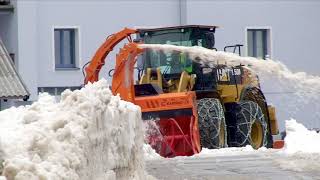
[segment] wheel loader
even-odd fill
[[[270,148],[274,145],[272,135],[278,134],[278,128],[274,107],[267,105],[266,99],[261,90],[258,78],[246,67],[240,64],[236,66],[230,67],[223,64],[217,64],[213,67],[205,65],[193,60],[185,53],[175,51],[171,52],[158,51],[144,48],[140,44],[169,44],[179,46],[199,46],[216,51],[215,44],[215,31],[217,26],[188,25],[184,26],[153,28],[130,29],[126,28],[108,37],[97,51],[92,59],[85,67],[85,78],[84,83],[93,82],[99,80],[99,73],[105,62],[106,57],[120,41],[127,39],[128,41],[116,56],[115,68],[110,70],[109,74],[113,76],[111,89],[114,95],[119,95],[123,100],[131,102],[141,107],[142,118],[148,126],[146,141],[163,157],[188,156],[201,152],[201,148],[210,148],[239,147],[250,145],[254,148],[266,147]],[[239,53],[241,45],[227,47],[239,48]],[[131,35],[136,34],[136,39],[132,40]]]

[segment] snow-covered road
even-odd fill
[[[173,158],[174,159],[158,159],[148,160],[146,163],[146,169],[148,173],[158,179],[173,180],[195,179],[197,180],[202,179],[215,180],[213,179],[225,180],[229,180],[233,179],[238,180],[245,180],[260,179],[258,180],[273,179],[289,180],[300,179],[307,180],[320,179],[320,171],[315,168],[308,168],[298,171],[293,168],[294,165],[298,165],[296,159],[292,159],[288,157],[285,157],[276,152],[242,152],[238,153],[231,153],[231,155],[199,157]],[[289,164],[289,167],[285,168],[285,164]]]

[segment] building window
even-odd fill
[[[263,59],[269,58],[270,54],[270,30],[268,29],[247,29],[247,52],[248,56],[255,57]]]
[[[77,34],[77,30],[73,28],[57,28],[59,29],[54,29],[54,47],[55,63],[55,67],[56,69],[65,68],[76,68],[77,66],[76,59],[77,59],[76,55],[77,49],[77,40],[76,38]]]

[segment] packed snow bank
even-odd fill
[[[162,157],[157,153],[156,152],[149,144],[144,144],[143,149],[144,155],[144,159],[147,160],[155,160],[163,158],[164,157]]]
[[[288,69],[286,65],[278,61],[267,59],[269,60],[262,60],[250,57],[241,57],[235,54],[212,50],[197,46],[191,47],[186,47],[171,45],[147,44],[142,44],[141,47],[151,49],[157,51],[162,51],[166,53],[175,52],[180,52],[185,53],[193,60],[205,65],[213,66],[218,63],[221,64],[225,64],[231,66],[242,64],[250,68],[259,75],[260,82],[263,91],[267,99],[268,103],[272,103],[276,108],[278,118],[280,121],[280,129],[285,130],[284,120],[292,118],[292,117],[299,120],[303,120],[303,123],[309,128],[316,127],[320,128],[320,110],[320,103],[318,103],[320,100],[320,77],[309,75],[304,72],[293,72]]]
[[[207,157],[216,156],[235,155],[251,153],[255,151],[250,145],[247,146],[238,148],[236,147],[225,148],[217,149],[212,149],[202,148],[201,152],[198,154],[193,155],[193,157]]]
[[[55,102],[55,98],[46,94],[41,94],[38,101],[29,106],[23,107],[13,108],[0,112],[0,158],[3,162],[3,175],[10,180],[14,179],[18,180],[41,179],[65,179],[76,180],[81,179],[86,180],[91,179],[95,180],[102,179],[144,179],[144,164],[142,148],[143,148],[143,128],[141,117],[140,108],[130,103],[120,100],[120,98],[112,95],[105,80],[101,80],[93,84],[89,84],[84,88],[72,92],[68,90],[63,93],[60,102]]]
[[[299,123],[298,124],[296,120],[293,119],[286,121],[286,130],[285,145],[283,149],[279,153],[280,156],[277,161],[283,169],[287,169],[297,171],[314,171],[318,172],[320,168],[320,163],[319,165],[320,159],[320,134],[314,131],[310,131],[303,125]]]
[[[232,147],[217,149],[212,149],[202,148],[201,152],[190,157],[193,158],[202,158],[211,157],[230,156],[244,155],[253,154],[259,154],[266,153],[266,154],[270,153],[279,152],[279,150],[277,149],[268,149],[264,147],[260,148],[257,150],[253,148],[249,145],[248,145],[244,147]]]
[[[300,153],[319,153],[319,157],[320,155],[320,134],[315,131],[311,131],[301,124],[296,122],[296,120],[292,119],[288,121],[286,121],[286,133],[284,151],[285,152],[289,154]]]

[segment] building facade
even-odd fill
[[[314,75],[320,75],[318,68],[319,63],[318,54],[320,36],[317,36],[320,28],[320,2],[316,0],[188,0],[69,0],[62,1],[51,0],[11,0],[10,5],[0,9],[0,36],[14,60],[15,65],[31,93],[30,101],[36,100],[39,92],[46,91],[58,95],[66,88],[76,89],[83,84],[82,66],[91,59],[96,50],[109,34],[116,32],[125,27],[137,27],[172,26],[188,24],[194,24],[215,25],[219,26],[216,33],[216,47],[221,50],[225,45],[243,44],[242,54],[264,58],[270,58],[279,60],[283,62],[294,71],[304,71]],[[101,73],[102,77],[109,78],[106,72],[112,68],[115,52],[107,58],[106,70]],[[280,109],[279,116],[280,120],[289,118]],[[19,102],[7,102],[8,106],[19,104]],[[276,101],[277,97],[272,96],[271,98]]]

